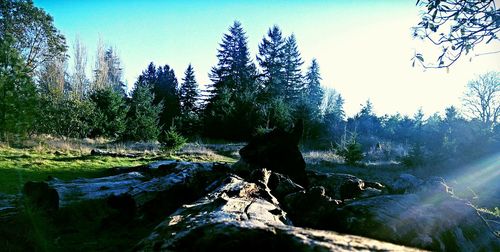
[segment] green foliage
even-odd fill
[[[75,98],[69,97],[58,98],[53,96],[43,95],[40,99],[40,105],[38,109],[37,121],[35,128],[35,132],[42,133],[53,134],[59,136],[79,138],[84,138],[89,136],[91,132],[95,127],[95,119],[96,113],[94,104],[88,100],[80,100]]]
[[[25,66],[19,54],[13,47],[13,42],[12,38],[8,36],[0,39],[0,139],[8,139],[9,134],[17,138],[26,136],[34,123],[37,99],[35,86],[28,73],[30,71]]]
[[[407,156],[404,156],[401,161],[403,162],[401,163],[407,167],[415,167],[424,165],[424,155],[422,146],[419,144],[413,144]]]
[[[126,122],[126,130],[122,136],[124,140],[143,141],[157,140],[160,131],[159,120],[159,116],[162,107],[162,103],[156,105],[153,103],[154,97],[148,86],[137,83],[135,89],[129,102],[129,109]]]
[[[181,113],[184,114],[190,112],[195,112],[197,109],[196,103],[199,95],[198,86],[197,82],[196,82],[193,68],[190,63],[185,72],[185,77],[183,78],[183,82],[179,91],[179,97],[181,105]]]
[[[337,154],[342,157],[343,157],[346,164],[351,165],[355,165],[359,162],[364,158],[361,144],[358,143],[356,139],[357,138],[356,134],[353,134],[348,138],[345,133],[343,138],[341,142],[337,147]]]
[[[360,161],[362,160],[364,156],[363,155],[362,148],[360,144],[354,141],[348,143],[345,147],[338,150],[338,154],[342,157],[344,158],[346,164],[351,165],[355,165]]]
[[[122,94],[118,91],[111,87],[108,87],[94,91],[90,96],[90,101],[94,104],[95,112],[93,127],[94,126],[91,136],[95,137],[100,136],[114,138],[120,137],[126,128],[126,117],[128,110],[125,99]]]
[[[14,40],[13,48],[20,52],[22,58],[27,69],[30,74],[34,72],[43,62],[49,61],[59,56],[65,55],[66,47],[65,38],[55,27],[53,23],[53,18],[42,9],[34,6],[32,0],[4,0],[0,2],[0,38],[4,39],[8,36],[12,36]]]
[[[236,21],[229,29],[229,33],[225,34],[217,54],[218,62],[212,69],[210,76],[212,83],[209,88],[210,92],[210,96],[204,112],[204,131],[207,136],[219,138],[239,140],[247,138],[251,135],[257,124],[258,105],[256,101],[259,86],[256,81],[256,69],[250,58],[246,36],[240,23]]]
[[[306,89],[308,97],[309,102],[310,102],[313,109],[313,113],[319,113],[319,109],[323,99],[324,92],[322,88],[320,83],[322,79],[319,70],[319,65],[316,59],[313,59],[309,68],[306,74]]]
[[[160,137],[159,141],[161,145],[161,149],[166,152],[172,152],[181,149],[184,144],[186,144],[187,140],[187,139],[182,136],[177,130],[175,126],[171,126],[166,132],[160,135]]]

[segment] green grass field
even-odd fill
[[[0,193],[14,194],[19,193],[23,186],[28,181],[41,181],[45,180],[50,176],[65,180],[80,178],[88,178],[104,176],[106,170],[115,167],[131,167],[149,163],[159,159],[173,159],[189,161],[210,162],[226,162],[230,163],[235,161],[233,158],[227,157],[210,150],[204,149],[189,148],[188,151],[183,151],[171,154],[153,153],[146,153],[136,158],[100,156],[91,156],[89,150],[84,151],[76,149],[72,149],[61,151],[57,149],[48,147],[40,148],[36,147],[22,148],[14,148],[0,145]]]
[[[48,176],[56,177],[62,179],[72,179],[80,177],[86,178],[102,176],[105,170],[114,167],[127,167],[134,166],[146,163],[152,159],[158,157],[150,156],[135,158],[92,156],[88,154],[83,154],[75,151],[60,153],[48,150],[24,149],[19,149],[7,147],[2,147],[0,150],[0,193],[19,193],[26,181],[39,181],[47,179]]]

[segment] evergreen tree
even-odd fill
[[[257,58],[259,64],[263,70],[265,81],[265,91],[269,98],[284,98],[287,85],[286,81],[285,64],[285,40],[279,27],[275,25],[268,30],[267,37],[264,37],[259,45],[259,55]],[[289,47],[294,45],[290,41]],[[290,51],[294,49],[288,48]]]
[[[138,80],[139,85],[149,86],[154,95],[154,105],[162,104],[160,116],[160,124],[165,130],[170,127],[167,125],[172,125],[174,118],[180,115],[180,105],[177,86],[178,86],[178,82],[173,69],[172,69],[167,65],[157,67],[151,62],[146,70],[143,71]]]
[[[316,59],[313,59],[309,68],[306,74],[306,84],[308,97],[313,110],[314,111],[319,111],[320,106],[322,102],[324,93],[320,83],[321,79],[322,79],[320,75],[319,69],[319,65]]]
[[[295,104],[300,95],[300,94],[304,87],[303,84],[303,78],[301,68],[304,62],[302,61],[300,53],[297,46],[295,37],[292,33],[292,35],[286,39],[284,47],[284,71],[285,87],[284,92],[285,100],[290,104]]]
[[[137,82],[129,103],[129,109],[126,122],[126,130],[123,135],[124,140],[145,141],[157,140],[160,133],[159,116],[163,104],[153,104],[154,96],[151,91],[149,86],[143,83]]]
[[[107,87],[103,89],[97,90],[90,95],[90,99],[94,104],[95,108],[94,129],[91,136],[95,137],[99,136],[115,138],[119,137],[124,131],[126,127],[126,117],[128,108],[127,108],[123,94],[111,87]]]
[[[3,36],[0,40],[0,139],[8,140],[9,135],[13,134],[22,137],[27,135],[34,122],[36,110],[35,108],[37,100],[35,86],[29,74],[29,70],[24,63],[18,51],[13,47],[14,39],[7,34],[3,34]]]
[[[258,86],[255,80],[256,72],[255,66],[250,59],[246,36],[240,23],[236,20],[233,25],[229,28],[229,33],[224,35],[217,54],[218,62],[212,69],[210,76],[212,83],[210,87],[210,96],[205,111],[205,133],[212,137],[240,139],[249,137],[256,126],[258,111],[256,100],[258,90]],[[235,128],[234,125],[240,125]]]
[[[185,77],[181,80],[184,80],[180,88],[179,93],[182,113],[184,114],[190,111],[194,112],[197,108],[196,103],[199,95],[198,90],[198,85],[195,79],[194,71],[192,66],[190,63],[185,72]]]
[[[179,97],[181,105],[181,112],[180,121],[176,123],[181,126],[179,128],[182,134],[189,135],[194,135],[199,133],[200,127],[200,120],[198,110],[197,101],[199,96],[198,85],[195,79],[194,71],[192,66],[190,63],[185,72],[185,77],[183,78],[183,82],[179,90]]]

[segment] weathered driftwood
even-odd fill
[[[97,149],[92,149],[90,154],[96,156],[104,156],[119,157],[123,157],[134,158],[139,156],[140,155],[128,153],[120,153],[108,151]]]
[[[349,235],[343,235],[333,232],[305,229],[291,226],[286,214],[279,206],[276,199],[268,193],[270,191],[261,183],[249,183],[236,176],[232,175],[227,178],[221,186],[201,199],[192,204],[183,206],[155,228],[153,232],[136,246],[135,251],[334,251],[345,251],[358,250],[375,251],[379,250],[390,251],[413,251],[413,249],[361,237]]]
[[[160,217],[159,214],[173,211],[182,204],[195,200],[200,197],[209,190],[212,183],[217,183],[217,179],[224,174],[226,166],[214,163],[201,163],[181,162],[171,161],[162,161],[153,163],[146,167],[138,167],[143,172],[133,171],[120,174],[101,178],[81,179],[66,181],[55,179],[48,181],[48,185],[56,190],[59,196],[60,202],[60,206],[64,207],[70,204],[87,200],[105,199],[113,195],[116,196],[126,194],[130,195],[135,202],[137,207],[146,215],[153,217]]]

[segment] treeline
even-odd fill
[[[7,0],[1,2],[0,101],[0,133],[3,140],[26,137],[35,134],[49,134],[74,138],[103,137],[120,141],[164,141],[169,134],[178,133],[191,138],[204,137],[243,142],[253,135],[278,127],[289,128],[300,118],[304,123],[303,143],[316,148],[330,148],[354,162],[363,158],[363,153],[387,159],[401,158],[409,165],[421,164],[425,159],[440,160],[453,156],[477,157],[500,147],[498,119],[499,110],[499,73],[488,73],[469,83],[468,92],[464,98],[464,109],[471,108],[468,120],[454,107],[447,107],[444,118],[438,114],[425,118],[420,109],[413,117],[397,115],[376,116],[369,100],[355,116],[347,118],[343,109],[344,99],[335,90],[322,88],[319,63],[314,58],[304,71],[304,64],[294,35],[285,36],[277,25],[270,28],[259,44],[255,62],[248,49],[247,38],[241,24],[235,21],[223,37],[217,52],[218,63],[209,72],[211,83],[200,87],[196,80],[194,67],[190,64],[179,81],[170,65],[149,64],[136,81],[131,92],[127,94],[122,75],[123,70],[115,48],[105,46],[99,41],[91,77],[87,75],[87,50],[77,37],[73,47],[73,66],[71,72],[67,68],[67,48],[65,39],[54,26],[50,16],[30,1]]]

